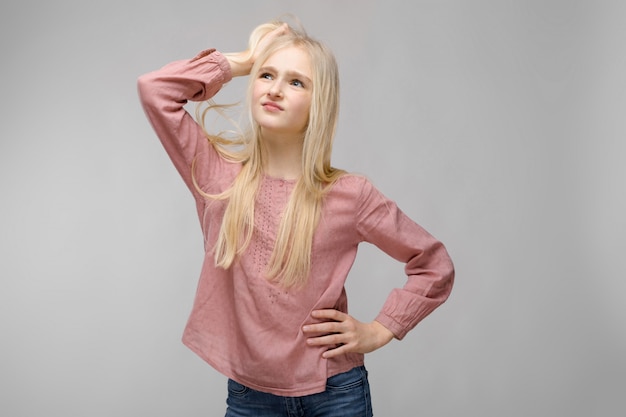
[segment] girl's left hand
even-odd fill
[[[307,325],[303,326],[303,333],[310,335],[316,334],[320,336],[312,336],[307,339],[307,344],[311,346],[328,346],[329,350],[325,351],[322,356],[327,359],[347,353],[352,352],[365,354],[373,351],[389,343],[394,337],[393,333],[378,322],[362,323],[345,313],[332,309],[312,311],[312,317],[316,319],[329,320],[321,323]]]

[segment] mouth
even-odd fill
[[[261,104],[264,109],[271,112],[276,112],[285,110],[281,107],[281,106],[276,103],[272,102],[266,102]]]

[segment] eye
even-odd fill
[[[291,81],[291,84],[296,87],[305,88],[304,83],[297,79],[295,79]]]
[[[266,79],[271,80],[273,78],[271,74],[267,72],[263,72],[265,73],[260,73],[262,74],[258,77],[261,79]]]

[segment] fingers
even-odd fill
[[[349,347],[348,345],[341,345],[341,346],[327,350],[326,351],[322,353],[322,357],[326,359],[328,359],[342,355],[350,352]]]
[[[314,319],[325,320],[319,323],[309,324],[302,327],[302,331],[309,336],[305,343],[310,346],[327,346],[328,350],[323,353],[323,358],[330,358],[352,352],[365,354],[375,350],[390,342],[394,337],[392,332],[376,321],[369,323],[362,323],[345,313],[331,309],[313,311],[311,315]]]
[[[354,343],[355,331],[353,320],[349,315],[333,309],[327,309],[323,310],[314,310],[311,315],[314,319],[329,320],[324,322],[306,325],[302,327],[303,332],[312,335],[307,340],[308,346],[328,346],[329,350],[325,351],[322,356],[327,359],[347,353]]]
[[[279,37],[288,33],[289,31],[289,27],[287,23],[283,23],[283,24],[277,27],[266,34],[263,37],[260,41],[253,54],[255,58],[275,39]]]
[[[314,337],[307,339],[307,344],[311,346],[332,346],[342,344],[344,343],[344,339],[343,335],[339,334],[333,334],[329,335]]]
[[[287,23],[282,23],[280,26],[275,29],[275,30],[278,35],[282,35],[287,33],[289,31],[289,27]]]
[[[346,325],[350,316],[337,310],[328,309],[324,310],[316,310],[311,313],[311,316],[316,319],[327,320],[320,323],[312,324],[303,326],[303,332],[308,333],[338,333],[347,331]]]
[[[343,327],[341,323],[335,322],[324,322],[322,323],[307,325],[303,327],[303,332],[311,334],[321,334],[338,333],[344,331]]]
[[[334,309],[324,309],[322,310],[315,310],[311,312],[312,317],[319,319],[326,319],[338,321],[344,321],[349,316],[346,314]]]
[[[344,354],[349,352],[353,344],[349,335],[345,333],[335,333],[331,334],[326,334],[321,336],[308,338],[306,341],[308,346],[328,346],[328,350],[322,353],[322,357],[327,359]],[[314,325],[319,329],[334,329],[338,330],[339,328],[334,322],[329,324],[335,324],[334,328],[320,325]]]

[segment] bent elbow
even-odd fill
[[[154,83],[154,78],[151,73],[147,73],[142,75],[137,78],[137,90],[140,101],[145,108],[149,103],[153,101],[155,88]]]

